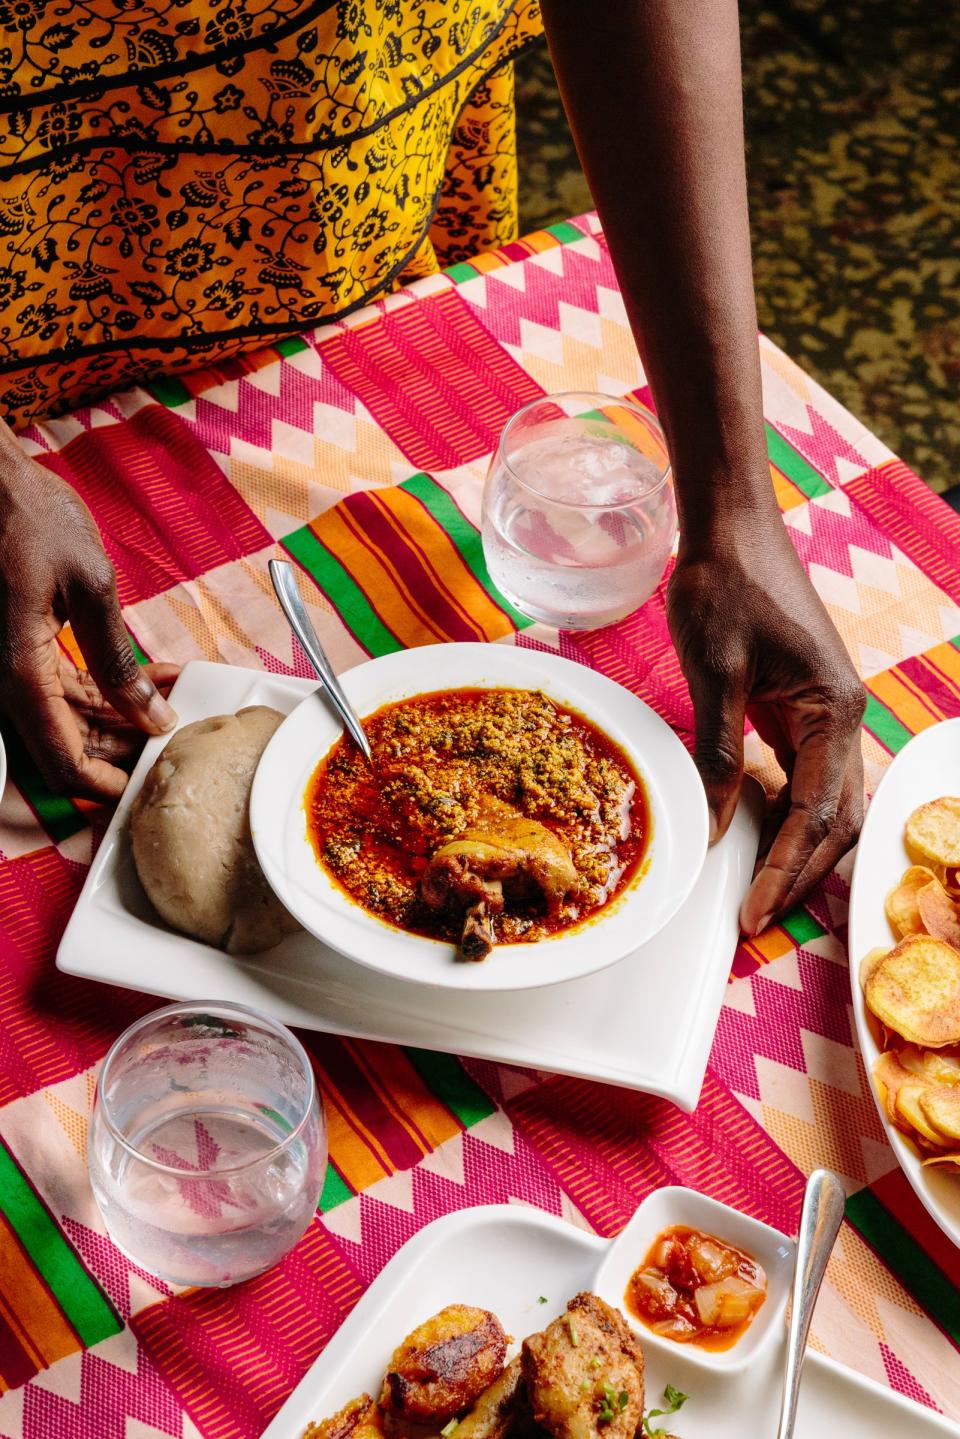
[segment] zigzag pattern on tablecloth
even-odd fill
[[[200,1439],[199,1433],[177,1396],[128,1328],[88,1350],[77,1352],[21,1387],[0,1398],[0,1439],[87,1439],[95,1433],[97,1439]]]
[[[265,365],[203,390],[175,411],[216,459],[272,536],[279,537],[313,517],[354,489],[393,483],[408,477],[413,468],[383,429],[374,422],[357,396],[343,386],[316,347],[305,343]]]

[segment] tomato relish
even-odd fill
[[[748,1329],[767,1295],[767,1279],[762,1267],[748,1254],[702,1231],[676,1225],[660,1233],[628,1283],[625,1299],[627,1310],[658,1335],[715,1352],[730,1349]]]

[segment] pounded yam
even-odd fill
[[[270,948],[299,927],[273,893],[257,863],[250,832],[248,806],[254,772],[265,747],[284,717],[272,709],[255,705],[232,715],[215,716],[186,725],[171,738],[147,775],[131,812],[130,832],[136,868],[145,891],[162,918],[178,930],[234,953],[251,953]]]
[[[864,986],[865,1003],[883,1025],[909,1043],[936,1048],[960,1042],[960,953],[941,941],[925,935],[906,938],[874,966]]]
[[[905,829],[905,841],[911,854],[921,856],[924,861],[944,866],[960,866],[960,797],[945,796],[920,806],[908,818]]]

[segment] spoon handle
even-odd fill
[[[288,561],[271,559],[269,563],[270,576],[280,605],[293,631],[308,657],[322,685],[349,734],[369,763],[373,764],[371,750],[364,730],[347,699],[320,643],[299,592],[293,567]]]
[[[819,1170],[811,1174],[806,1187],[798,1240],[782,1404],[777,1439],[793,1439],[801,1374],[812,1316],[827,1264],[844,1216],[845,1192],[839,1179],[831,1171]]]

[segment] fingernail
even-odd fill
[[[711,845],[716,841],[719,830],[719,825],[716,813],[711,809],[709,812],[709,842]]]
[[[147,707],[146,716],[152,727],[159,733],[166,733],[175,727],[178,717],[174,709],[158,691],[152,697]]]
[[[763,933],[771,924],[773,918],[772,914],[767,914],[761,918],[754,928],[753,937],[756,937]]]

